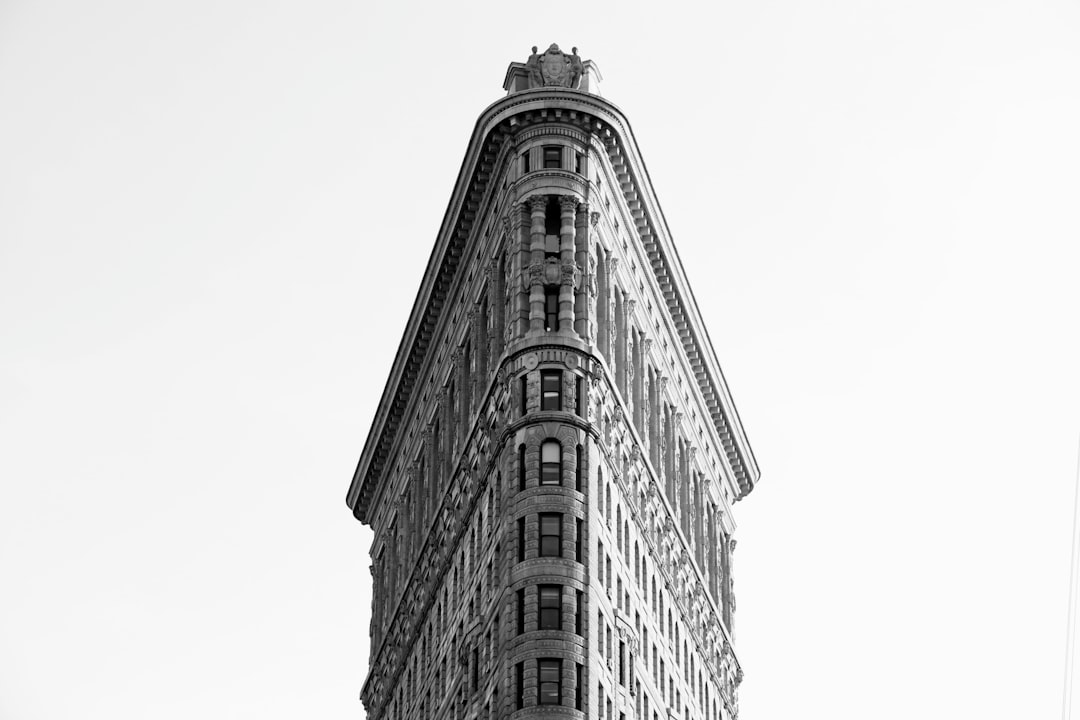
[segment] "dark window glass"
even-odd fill
[[[539,514],[540,526],[540,541],[539,556],[544,557],[561,557],[561,537],[562,515],[553,513]]]
[[[576,455],[575,460],[576,464],[575,475],[575,489],[580,492],[583,492],[584,482],[583,460],[584,450],[583,446],[579,444],[576,447]]]
[[[557,169],[561,168],[562,150],[562,146],[545,146],[543,149],[543,167],[546,169]]]
[[[556,585],[540,585],[538,589],[539,595],[539,621],[538,630],[561,630],[561,596],[562,586]]]
[[[517,520],[518,526],[518,561],[524,561],[525,557],[525,518],[521,518]]]
[[[527,152],[522,153],[522,159],[523,163],[522,165],[524,174],[530,172],[530,155],[529,151],[525,151]]]
[[[575,172],[582,175],[582,167],[583,159],[581,153],[575,153]]]
[[[519,380],[520,392],[520,409],[521,415],[525,415],[527,412],[527,379],[525,375],[522,375]]]
[[[583,562],[584,541],[583,534],[583,528],[584,524],[582,519],[576,519],[576,561],[580,563]]]
[[[575,704],[575,708],[578,710],[583,710],[584,671],[584,666],[579,663],[576,666],[576,681]]]
[[[558,659],[538,659],[538,666],[538,705],[556,705],[560,703],[561,687],[561,667],[562,661]]]
[[[516,664],[516,708],[520,710],[524,707],[524,662],[520,662]]]
[[[545,330],[550,331],[555,331],[559,330],[558,306],[558,287],[554,286],[545,286]]]
[[[526,488],[526,471],[525,462],[526,446],[521,443],[518,450],[518,462],[519,490],[524,491]]]
[[[584,636],[583,629],[584,608],[583,603],[583,592],[579,590],[576,593],[575,629],[576,634],[580,636]]]
[[[523,634],[525,631],[525,591],[523,589],[517,591],[517,630],[518,634]]]
[[[583,406],[583,382],[581,377],[577,377],[575,380],[575,414],[580,417],[584,417]]]
[[[559,371],[541,371],[541,410],[562,410],[562,405],[561,401],[562,397],[562,373]]]
[[[548,440],[541,444],[541,472],[540,485],[557,485],[561,484],[561,448],[558,442],[552,440]]]

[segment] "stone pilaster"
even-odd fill
[[[578,199],[569,195],[563,195],[559,199],[561,217],[560,236],[560,257],[559,322],[560,330],[572,335],[575,329],[575,288],[579,274],[576,261],[575,252],[576,219]]]
[[[527,286],[529,290],[529,333],[539,333],[544,331],[544,265],[546,244],[545,233],[545,220],[547,197],[542,194],[529,198],[529,205],[531,217],[530,234],[530,262],[526,274]]]

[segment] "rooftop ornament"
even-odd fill
[[[563,88],[583,91],[598,94],[599,70],[592,61],[583,61],[579,55],[577,47],[573,47],[569,54],[562,51],[557,44],[553,43],[542,53],[538,52],[538,47],[533,45],[531,54],[525,63],[513,62],[508,70],[504,88],[510,93],[539,88]]]

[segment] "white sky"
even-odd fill
[[[764,475],[757,490],[738,506],[737,619],[744,719],[1052,718],[1060,714],[1072,496],[1080,418],[1080,7],[1074,1],[722,2],[707,13],[684,3],[367,4],[354,2],[0,2],[0,720],[364,717],[357,695],[366,671],[370,534],[352,518],[343,500],[477,116],[500,95],[505,66],[539,44],[576,45],[604,71],[604,93],[627,112]]]

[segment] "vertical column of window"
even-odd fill
[[[615,384],[623,398],[627,397],[625,381],[626,359],[625,310],[625,295],[618,286],[613,283],[612,292],[614,299],[614,319],[615,331],[612,336],[614,345],[609,362],[613,365]]]
[[[597,242],[596,249],[597,289],[597,309],[596,313],[597,333],[596,333],[598,348],[608,362],[609,367],[614,366],[610,351],[610,336],[611,322],[610,305],[611,301],[609,288],[611,281],[610,265],[608,255]]]
[[[583,534],[584,530],[584,523],[582,519],[576,517],[575,521],[576,525],[576,533],[575,538],[576,542],[575,555],[576,562],[581,563],[583,562],[583,558],[585,543],[585,539]]]
[[[650,460],[654,468],[659,469],[659,440],[658,431],[660,412],[658,401],[657,387],[659,380],[659,373],[650,366],[647,371],[649,377],[647,403],[647,441]]]
[[[691,463],[691,473],[693,477],[692,512],[692,534],[695,551],[695,558],[699,568],[705,568],[704,555],[704,537],[703,533],[704,521],[702,480],[701,474],[695,471]],[[695,451],[691,449],[691,460],[694,456]]]
[[[644,385],[645,373],[643,367],[644,346],[646,342],[645,334],[633,329],[634,342],[633,346],[634,350],[631,360],[633,371],[632,390],[634,423],[640,437],[645,435],[644,418]]]
[[[499,252],[497,256],[489,266],[489,307],[487,333],[489,342],[488,347],[487,367],[494,367],[502,352],[506,322],[506,296],[505,287],[506,257],[505,252]],[[518,231],[513,218],[514,213],[510,212],[507,216],[507,232],[506,245],[509,246],[511,239]]]
[[[575,634],[584,637],[583,627],[585,607],[584,606],[584,593],[580,590],[575,590]]]
[[[580,663],[576,663],[575,680],[575,710],[584,711],[584,666]]]
[[[517,557],[519,562],[524,561],[526,557],[526,519],[524,517],[517,519]]]
[[[526,632],[526,606],[525,589],[520,589],[516,591],[517,632],[518,636]]]
[[[521,416],[525,416],[528,411],[528,397],[527,374],[522,374],[519,378],[519,411]]]
[[[475,369],[471,405],[480,409],[479,404],[486,389],[485,385],[488,378],[488,371],[490,352],[490,341],[488,332],[490,309],[489,297],[491,293],[491,281],[489,277],[487,288],[484,290],[479,302],[475,304],[472,326],[472,337],[475,350],[473,354]]]

